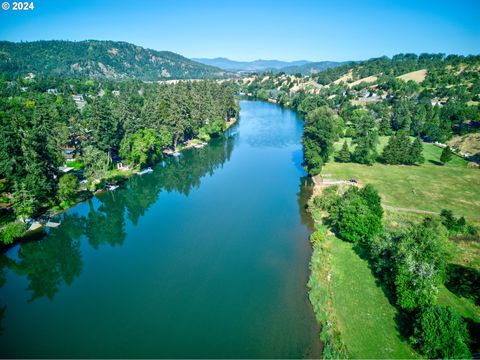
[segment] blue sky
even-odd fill
[[[357,60],[403,52],[437,52],[461,54],[480,54],[480,0],[429,1],[415,0],[396,1],[344,0],[236,1],[190,0],[134,0],[130,1],[114,0],[34,0],[35,10],[19,12],[0,10],[0,40],[27,41],[45,39],[82,40],[86,39],[121,40],[158,50],[170,50],[188,57],[213,57],[222,56],[238,60],[270,59],[293,60],[297,59],[318,60]]]

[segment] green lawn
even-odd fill
[[[321,175],[326,179],[348,179],[355,178],[362,184],[370,183],[374,185],[381,195],[383,204],[391,207],[439,212],[443,209],[451,209],[457,216],[462,215],[472,220],[480,221],[480,170],[467,167],[467,161],[457,156],[444,166],[437,164],[442,149],[430,144],[424,144],[424,151],[425,163],[419,166],[387,165],[376,163],[372,166],[361,165],[354,163],[339,163],[332,161],[326,164]],[[382,136],[379,148],[379,153],[386,143],[388,138]],[[335,145],[338,150],[344,142],[340,142]]]
[[[445,286],[441,286],[439,290],[438,297],[438,304],[445,306],[450,306],[456,310],[460,315],[464,317],[472,320],[480,324],[480,308],[474,304],[472,300],[457,296],[448,290]]]
[[[357,255],[352,248],[352,244],[342,241],[336,237],[332,237],[331,256],[332,275],[331,280],[333,303],[337,324],[342,340],[346,345],[350,356],[354,358],[407,358],[418,357],[406,341],[400,338],[395,319],[397,312],[396,308],[390,304],[382,289],[377,285],[376,280],[369,267],[368,262]]]

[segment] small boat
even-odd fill
[[[146,168],[138,172],[139,175],[142,175],[153,172],[153,169],[151,167],[147,167],[149,168]]]
[[[120,186],[116,185],[108,185],[107,188],[109,191],[112,191],[118,188]]]
[[[60,226],[61,223],[59,222],[48,221],[45,225],[46,227],[55,228],[59,226]]]

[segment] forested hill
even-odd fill
[[[16,43],[3,41],[0,42],[0,72],[10,80],[31,73],[38,75],[61,77],[125,79],[132,78],[144,80],[153,80],[207,78],[225,77],[225,72],[217,68],[196,62],[172,52],[147,49],[125,42],[88,40],[79,42],[63,41],[41,41]]]

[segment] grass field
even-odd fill
[[[437,165],[442,149],[430,144],[424,144],[424,151],[425,163],[417,166],[375,164],[371,166],[362,165],[354,163],[339,163],[332,161],[326,164],[321,175],[326,179],[356,179],[362,184],[370,183],[376,187],[380,194],[384,205],[396,208],[400,208],[404,211],[414,210],[429,211],[437,213],[444,209],[451,209],[457,216],[461,215],[471,220],[480,221],[480,170],[467,167],[467,161],[457,156],[453,156],[452,160],[445,165]],[[378,149],[380,154],[388,139],[382,136]],[[341,147],[342,142],[335,144],[337,150]]]
[[[411,348],[407,341],[401,339],[395,319],[397,312],[396,308],[390,304],[382,289],[377,284],[376,280],[369,267],[367,261],[359,257],[352,248],[352,244],[332,236],[331,256],[332,288],[333,301],[338,329],[349,353],[352,358],[410,358],[419,356]]]
[[[457,217],[461,215],[477,224],[480,219],[480,170],[467,168],[467,161],[455,155],[447,165],[439,165],[438,161],[442,150],[431,144],[424,144],[425,163],[418,166],[386,165],[379,163],[369,166],[352,163],[337,163],[332,160],[322,171],[322,178],[327,179],[356,179],[362,184],[372,183],[379,192],[386,207],[385,220],[387,228],[400,229],[413,222],[419,222],[429,212],[438,214],[442,209],[452,209]],[[351,244],[330,235],[328,250],[328,262],[331,274],[330,291],[332,314],[341,339],[347,348],[349,355],[354,358],[407,358],[418,357],[407,341],[401,337],[396,319],[398,311],[389,301],[372,272],[367,261],[358,255]],[[439,288],[438,304],[455,308],[464,317],[480,323],[480,309],[472,300],[457,295],[448,290],[444,285]],[[454,240],[452,244],[453,263],[476,269],[480,267],[478,241],[466,240]],[[388,141],[388,137],[381,137],[378,149],[379,154]],[[339,150],[343,141],[334,145]],[[319,222],[319,217],[314,215],[315,220]]]

